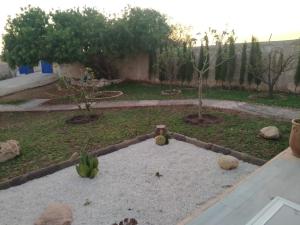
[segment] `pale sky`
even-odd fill
[[[51,9],[63,9],[87,6],[96,8],[106,13],[120,13],[123,8],[128,5],[155,9],[167,15],[171,23],[179,23],[187,26],[191,26],[194,33],[206,31],[210,27],[223,30],[226,26],[229,30],[234,29],[238,38],[238,42],[249,41],[252,35],[258,37],[260,41],[266,41],[272,32],[272,40],[283,40],[300,38],[300,0],[204,0],[9,0],[1,3],[0,12],[0,33],[3,34],[6,21],[8,15],[13,16],[20,11],[20,8],[28,5],[37,6],[47,11]]]

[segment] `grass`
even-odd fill
[[[24,103],[28,101],[29,100],[23,99],[3,99],[5,100],[0,99],[0,104],[9,105],[19,105]]]
[[[166,108],[148,108],[116,110],[111,110],[103,111],[103,116],[97,122],[83,125],[68,125],[64,121],[79,112],[75,112],[11,113],[4,113],[0,114],[0,141],[4,141],[10,139],[15,139],[20,142],[22,154],[18,157],[14,159],[0,164],[0,181],[1,181],[68,159],[73,153],[82,149],[88,138],[91,139],[87,149],[100,148],[153,131],[155,126],[162,123],[167,125],[169,130],[187,135],[204,141],[218,144],[238,151],[245,152],[257,157],[264,159],[270,159],[276,155],[287,147],[290,128],[290,122],[280,122],[239,113],[227,113],[223,111],[210,110],[210,113],[223,118],[224,122],[220,124],[201,127],[185,124],[182,119],[183,115],[196,112],[196,108],[192,107],[185,107],[179,108],[170,107]],[[270,125],[274,125],[278,127],[282,134],[282,138],[278,141],[270,141],[262,139],[257,136],[258,132],[261,128]]]

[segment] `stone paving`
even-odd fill
[[[269,106],[248,103],[235,101],[221,100],[203,99],[203,105],[209,107],[224,109],[230,109],[243,112],[265,117],[269,117],[286,120],[289,120],[300,117],[300,110],[298,109],[285,108]],[[197,105],[198,101],[197,99],[184,99],[180,100],[143,100],[121,101],[109,101],[93,103],[91,108],[98,109],[121,108],[151,107],[162,106],[188,106]],[[0,112],[8,112],[41,111],[62,111],[77,110],[78,106],[75,104],[53,105],[41,105],[48,100],[46,99],[35,99],[28,102],[18,105],[0,105]]]
[[[47,74],[47,75],[39,73],[33,73],[31,74],[25,75],[1,81],[0,84],[0,96],[4,96],[7,95],[24,90],[37,87],[46,85],[56,81],[58,78],[56,75],[52,74]]]

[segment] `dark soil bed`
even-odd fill
[[[88,123],[93,122],[99,119],[99,115],[97,114],[89,114],[87,115],[78,115],[74,116],[69,119],[66,120],[66,123],[69,124],[84,124]]]
[[[183,118],[186,123],[194,125],[205,125],[214,124],[218,124],[224,121],[223,120],[223,119],[214,115],[208,114],[203,114],[201,119],[199,119],[198,114],[191,114],[189,115],[188,115]]]

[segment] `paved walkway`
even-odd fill
[[[279,119],[291,120],[300,116],[300,110],[294,109],[276,107],[254,104],[242,102],[235,101],[221,100],[213,100],[205,99],[203,102],[204,106],[217,108],[224,109],[230,109],[234,110],[248,113],[265,117],[271,117]],[[98,109],[121,108],[149,107],[162,106],[186,106],[197,105],[198,101],[197,99],[185,99],[183,100],[147,100],[125,101],[109,101],[94,103],[92,104],[92,108]],[[57,105],[40,105],[48,100],[46,99],[36,99],[23,104],[17,105],[0,105],[0,112],[8,112],[39,111],[60,111],[77,110],[78,108],[77,104]]]
[[[20,76],[13,78],[0,81],[0,96],[4,96],[10,94],[24,90],[41,86],[49,84],[57,80],[58,79],[56,75],[52,74],[51,74],[32,73],[27,75]]]

